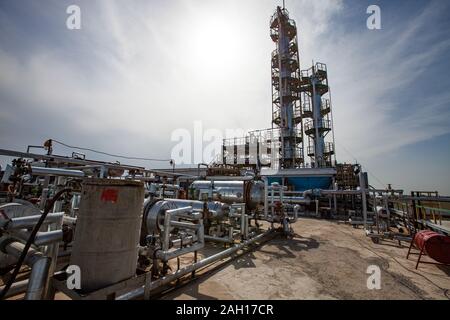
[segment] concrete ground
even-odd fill
[[[332,221],[302,218],[293,227],[296,235],[292,241],[278,237],[264,244],[260,247],[214,269],[195,280],[165,295],[162,299],[330,299],[450,299],[450,267],[427,264],[420,264],[419,269],[415,271],[415,255],[406,260],[408,244],[399,247],[398,242],[385,240],[376,245],[359,229]],[[381,289],[368,290],[367,285],[368,274],[366,269],[371,265],[377,265],[381,271]]]
[[[218,262],[203,270],[199,270],[197,279],[190,281],[159,298],[166,299],[232,299],[236,300],[257,299],[267,300],[274,299],[441,299],[450,299],[450,266],[440,266],[429,264],[420,264],[419,269],[415,270],[417,255],[406,259],[409,244],[404,242],[400,248],[397,241],[384,240],[376,245],[366,236],[361,228],[357,229],[334,221],[301,218],[293,226],[295,237],[291,239],[276,237],[251,251],[237,257]],[[369,276],[366,269],[373,264],[381,269],[381,288],[372,290],[367,289],[367,280]],[[210,255],[223,250],[223,245],[208,245],[198,257]],[[181,267],[193,261],[192,253],[181,257]],[[55,298],[59,300],[70,299],[59,291]],[[172,271],[176,268],[175,260],[172,264]],[[24,297],[20,295],[10,299],[20,299]]]

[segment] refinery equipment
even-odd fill
[[[199,164],[195,168],[150,169],[137,166],[88,159],[77,151],[68,156],[53,154],[53,143],[61,143],[50,139],[43,143],[45,154],[0,149],[0,155],[15,158],[0,173],[0,270],[3,284],[0,288],[0,299],[21,295],[30,300],[53,299],[58,291],[73,299],[147,299],[164,290],[196,276],[196,272],[220,260],[231,258],[278,235],[289,239],[294,236],[292,225],[304,216],[335,219],[355,226],[362,225],[367,236],[377,243],[386,238],[408,242],[417,230],[428,228],[448,235],[449,231],[442,223],[448,213],[438,205],[444,202],[450,202],[450,198],[421,192],[405,195],[402,190],[372,188],[360,164],[336,163],[327,67],[320,62],[301,72],[296,25],[285,8],[278,7],[270,20],[270,35],[276,46],[271,56],[272,110],[272,128],[248,132],[248,136],[224,140],[220,160],[210,164]],[[80,285],[68,286],[75,271],[77,266],[81,274]]]
[[[272,39],[276,44],[276,49],[272,52],[271,67],[272,89],[272,125],[279,128],[280,135],[279,162],[281,168],[295,168],[304,163],[303,148],[302,115],[300,105],[301,79],[296,25],[294,20],[290,19],[287,9],[278,7],[271,20],[270,25],[270,35]]]
[[[360,185],[357,173],[352,173],[355,181],[352,185],[342,184],[344,180],[337,178],[345,166],[336,166],[332,112],[330,99],[327,66],[322,63],[317,63],[307,70],[301,70],[296,22],[289,17],[289,11],[278,6],[270,21],[270,36],[275,45],[275,49],[271,55],[272,111],[272,128],[268,129],[251,131],[244,137],[223,140],[222,156],[220,160],[212,164],[212,167],[221,165],[252,170],[267,180],[268,185],[276,183],[289,189],[288,192],[302,192],[313,189],[333,189],[338,181],[338,188],[353,189]],[[329,206],[329,213],[338,214],[337,206]],[[352,195],[353,202],[363,202],[360,196]],[[293,209],[289,208],[289,213],[293,216]],[[356,214],[362,217],[362,209]]]
[[[270,166],[271,169],[282,169],[335,168],[335,154],[332,111],[329,91],[327,67],[322,63],[317,63],[307,70],[301,70],[296,23],[290,18],[287,9],[278,7],[270,20],[270,36],[276,46],[271,55],[272,111],[272,129],[250,131],[246,137],[224,139],[221,163],[235,166],[260,168]],[[305,158],[305,136],[309,137],[306,155],[312,160],[307,162]],[[330,142],[325,138],[330,134]]]
[[[81,279],[81,291],[88,292],[96,290],[132,277],[136,272],[139,238],[142,216],[142,204],[144,200],[144,190],[142,182],[130,180],[102,179],[89,179],[82,182],[81,198],[73,242],[73,248],[70,257],[70,264],[78,266],[83,272]]]

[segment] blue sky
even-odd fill
[[[211,0],[137,1],[66,1],[0,0],[0,148],[24,150],[29,144],[39,144],[47,138],[54,138],[69,143],[122,154],[168,158],[174,143],[170,136],[177,127],[192,130],[194,121],[203,120],[203,127],[217,130],[266,128],[270,126],[270,53],[274,48],[268,30],[269,19],[279,1],[260,0],[228,1]],[[450,58],[450,1],[329,1],[287,0],[286,4],[299,30],[301,68],[309,67],[312,60],[327,63],[334,110],[338,160],[350,162],[356,158],[373,175],[371,183],[377,186],[388,183],[400,188],[437,190],[450,195],[450,90],[449,64]],[[82,17],[82,30],[66,29],[66,7],[71,4],[80,5]],[[366,9],[372,3],[381,7],[382,30],[366,29]],[[158,163],[137,163],[148,166],[162,166]]]

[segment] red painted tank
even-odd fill
[[[450,237],[437,233],[433,231],[426,230],[424,231],[420,231],[415,235],[414,242],[416,246],[420,249],[424,248],[424,252],[431,258],[438,262],[446,264],[450,264]]]

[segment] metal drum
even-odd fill
[[[433,231],[428,230],[424,230],[417,233],[414,238],[414,242],[419,249],[424,251],[429,257],[441,263],[446,264],[450,264],[450,237],[438,233]]]
[[[142,216],[142,209],[144,198],[144,188],[142,182],[124,180],[102,179],[91,179],[83,182],[79,211],[75,233],[73,249],[70,264],[79,266],[81,271],[81,292],[90,292],[100,289],[129,278],[135,275],[138,255],[138,248]]]

